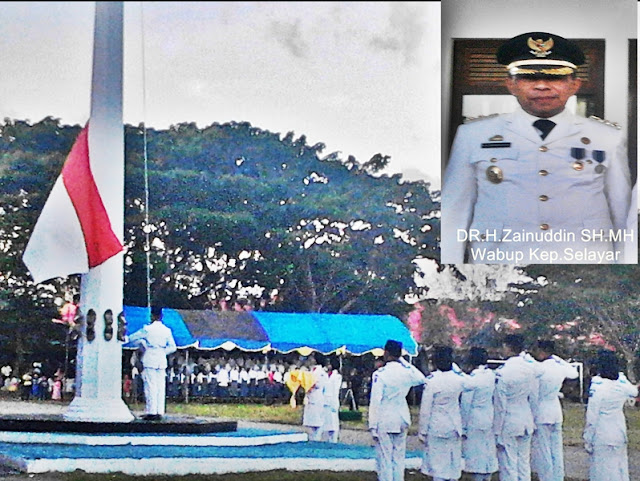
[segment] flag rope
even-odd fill
[[[147,142],[146,113],[146,77],[145,73],[146,69],[145,52],[145,36],[143,8],[143,2],[140,2],[140,14],[141,46],[142,82],[143,121],[142,123],[143,129],[143,148],[144,170],[144,185],[145,199],[144,204],[145,218],[144,222],[146,263],[146,285],[147,307],[151,308],[151,300],[150,245],[150,227],[149,204],[148,155]]]

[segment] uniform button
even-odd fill
[[[548,151],[548,147],[543,145],[544,146],[539,147],[539,151],[542,152],[546,152]]]
[[[539,198],[540,201],[544,201],[543,202],[548,200],[548,196],[546,195],[540,195]]]
[[[490,162],[497,162],[498,159],[496,158],[492,158],[491,157]]]
[[[540,229],[545,231],[548,230],[549,230],[550,226],[547,224],[545,223],[540,225]]]
[[[548,171],[543,169],[543,170],[538,171],[539,175],[543,176],[547,176],[549,173]]]

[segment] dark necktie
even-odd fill
[[[534,127],[541,131],[540,137],[544,140],[549,133],[556,125],[553,121],[546,119],[540,119],[533,123]]]

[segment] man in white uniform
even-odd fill
[[[388,340],[385,346],[384,359],[387,363],[373,373],[368,418],[369,428],[375,443],[378,481],[403,481],[404,477],[407,434],[411,421],[410,413],[406,398],[411,387],[422,385],[426,382],[425,375],[402,358],[402,343],[394,340]]]
[[[571,264],[624,263],[623,242],[631,242],[635,232],[626,231],[631,193],[631,184],[625,136],[615,123],[577,116],[565,108],[566,102],[580,90],[581,81],[576,72],[579,65],[585,63],[585,56],[577,45],[557,35],[544,32],[530,32],[515,37],[501,46],[497,53],[497,61],[507,67],[506,87],[520,105],[515,112],[484,118],[459,126],[443,180],[442,201],[442,262],[450,264],[462,263],[497,264]]]
[[[324,356],[319,353],[315,353],[310,359],[311,374],[313,378],[313,385],[306,393],[304,402],[303,421],[303,426],[310,428],[310,433],[309,437],[311,441],[321,441],[323,434],[323,428],[325,421],[325,412],[324,408],[325,402],[325,390],[328,380],[327,374],[323,366],[324,362]]]
[[[563,419],[562,408],[560,401],[560,391],[565,379],[577,379],[579,375],[577,369],[563,359],[555,355],[555,345],[553,341],[547,340],[539,340],[533,351],[534,358],[541,363],[543,370],[539,383],[537,399],[534,405],[534,420],[536,427],[532,440],[532,471],[537,472],[540,481],[564,481],[564,468],[562,423]]]
[[[339,361],[337,357],[332,357],[327,364],[328,370],[328,376],[324,394],[325,398],[324,406],[325,414],[325,423],[323,426],[323,430],[326,435],[328,441],[334,443],[338,442],[340,426],[339,412],[340,408],[340,391],[342,384],[342,376],[339,370]]]
[[[461,393],[471,387],[468,376],[458,370],[453,370],[453,351],[451,347],[445,346],[434,346],[431,360],[435,370],[427,376],[421,402],[418,436],[424,444],[423,462],[421,468],[421,472],[432,477],[434,481],[458,480],[462,473],[462,425],[460,411],[460,401]]]
[[[491,441],[493,437],[492,431],[494,414],[493,401],[493,396],[495,388],[495,373],[487,366],[488,356],[486,349],[479,347],[472,347],[469,353],[468,362],[472,370],[469,376],[468,383],[472,389],[461,394],[460,407],[463,435],[462,453],[464,461],[464,470],[470,474],[473,481],[490,481],[493,473],[498,470],[497,456],[495,443]]]
[[[535,428],[533,413],[533,404],[537,395],[538,380],[542,373],[542,366],[524,351],[524,342],[522,336],[515,334],[506,335],[503,344],[503,355],[507,358],[505,362],[496,372],[496,385],[494,395],[494,432],[496,439],[500,481],[531,481],[531,467],[530,463],[531,449],[531,438]]]
[[[144,385],[145,403],[145,420],[160,420],[165,413],[165,407],[167,356],[175,352],[177,348],[171,330],[161,322],[161,311],[153,307],[151,313],[152,322],[130,336],[129,341],[140,348],[143,352],[142,361],[143,368],[142,375]]]

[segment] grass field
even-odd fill
[[[292,408],[288,405],[276,405],[270,406],[250,404],[213,404],[184,403],[180,404],[169,404],[166,409],[170,412],[188,415],[224,418],[251,421],[270,422],[300,426],[302,417],[302,407]],[[572,446],[582,446],[582,433],[584,426],[585,406],[581,404],[568,402],[563,405],[564,421],[563,427],[565,445]],[[640,408],[626,408],[629,444],[629,449],[640,451]],[[342,421],[340,426],[344,429],[366,429],[366,407],[364,407],[362,421]],[[415,434],[418,415],[418,408],[412,408],[413,425],[409,434]],[[143,409],[143,405],[139,405],[139,409]]]

